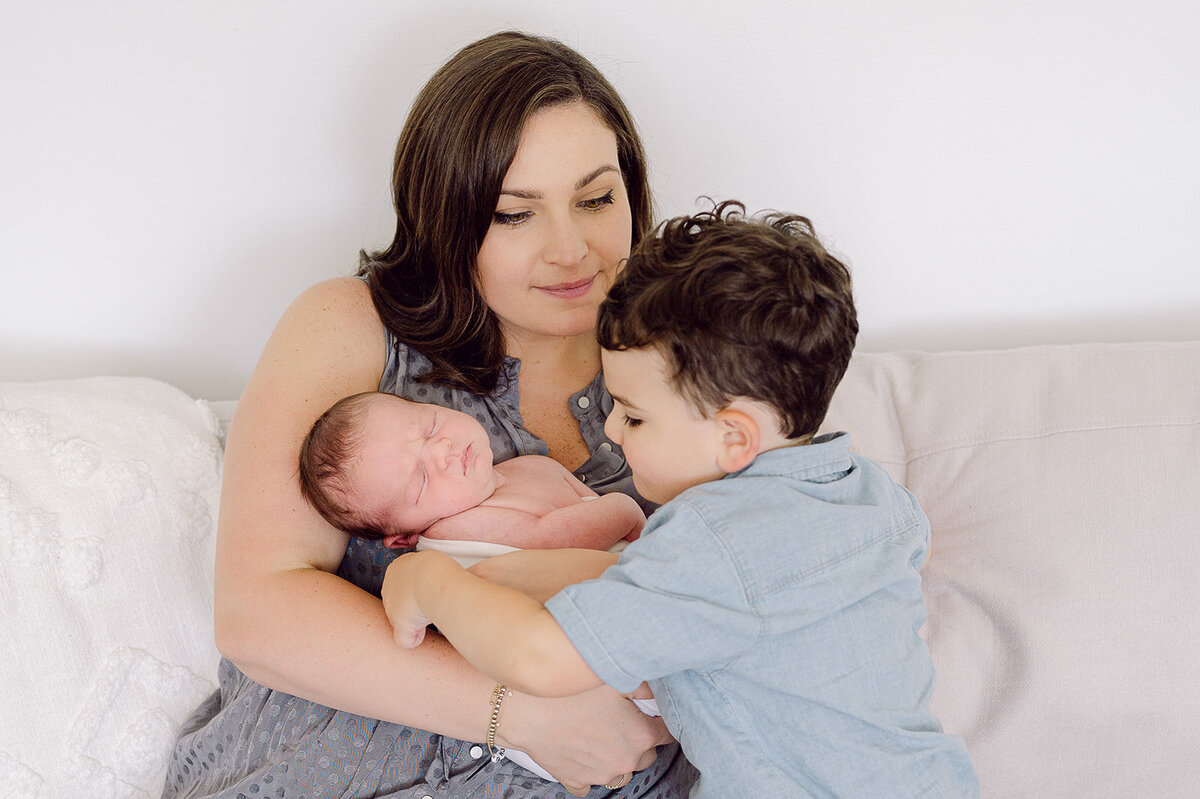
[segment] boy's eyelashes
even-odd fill
[[[625,426],[631,428],[640,426],[643,420],[630,416],[627,414],[623,414],[623,422]]]

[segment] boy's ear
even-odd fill
[[[713,415],[720,440],[718,446],[717,464],[722,471],[729,473],[737,472],[749,465],[759,453],[760,441],[760,432],[758,423],[748,414],[743,411],[730,408],[726,408]]]

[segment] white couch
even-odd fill
[[[996,352],[859,354],[854,360],[825,427],[851,430],[855,448],[882,463],[918,495],[933,524],[934,550],[924,576],[930,616],[926,632],[940,676],[933,702],[946,727],[966,738],[988,797],[1195,797],[1200,784],[1200,343],[1040,347]],[[217,656],[211,637],[211,573],[223,430],[233,403],[206,403],[158,381],[133,378],[97,378],[74,381],[0,384],[0,680],[0,799],[157,797],[175,728],[214,685]]]

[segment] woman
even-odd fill
[[[593,330],[597,306],[632,242],[650,226],[650,203],[640,142],[619,96],[590,63],[558,42],[504,32],[465,47],[435,74],[416,99],[399,141],[393,178],[398,230],[389,249],[365,259],[359,277],[329,280],[302,294],[280,319],[240,400],[228,438],[218,536],[215,615],[222,687],[189,720],[171,763],[164,797],[317,796],[360,797],[483,796],[582,796],[594,785],[624,785],[619,796],[684,797],[695,774],[672,743],[662,725],[607,688],[573,699],[549,700],[517,695],[505,699],[495,742],[527,753],[561,780],[561,786],[538,781],[505,760],[493,764],[476,742],[486,740],[494,686],[437,636],[412,652],[397,648],[377,597],[389,553],[333,530],[302,499],[295,479],[298,446],[317,415],[343,396],[374,388],[467,411],[485,423],[497,458],[540,452],[556,458],[598,491],[633,490],[623,459],[602,436],[604,413],[611,402],[604,391]]]

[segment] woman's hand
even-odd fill
[[[657,755],[656,746],[674,741],[661,718],[645,716],[630,700],[605,686],[568,698],[546,699],[516,693],[505,701],[496,739],[503,745],[525,752],[563,784],[573,796],[584,797],[592,787],[645,768],[653,763]]]

